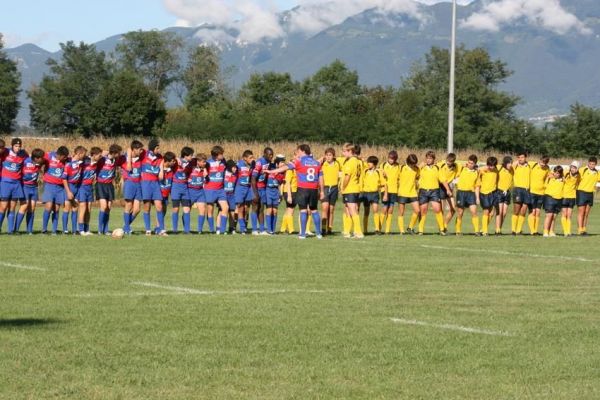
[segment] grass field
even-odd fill
[[[481,399],[600,399],[600,258],[598,237],[574,238],[411,236],[368,237],[363,241],[345,240],[338,236],[317,240],[298,241],[295,237],[171,236],[166,238],[135,236],[118,241],[106,237],[26,236],[0,236],[0,399],[72,398],[81,399]],[[600,211],[592,215],[591,233],[600,232]],[[119,212],[115,212],[112,227],[121,222]]]

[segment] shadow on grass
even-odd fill
[[[61,324],[65,322],[61,320],[49,318],[26,318],[4,319],[0,318],[0,330],[7,329],[23,329],[39,327],[44,326]]]

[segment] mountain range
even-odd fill
[[[336,59],[342,60],[352,69],[358,70],[362,84],[400,86],[403,77],[408,75],[413,64],[422,59],[432,46],[450,47],[451,3],[429,5],[419,4],[419,17],[401,13],[383,13],[378,9],[365,10],[315,34],[308,35],[291,30],[287,24],[297,8],[279,13],[280,23],[288,34],[280,38],[251,43],[242,42],[236,29],[205,24],[197,27],[177,27],[165,29],[182,37],[188,47],[208,42],[221,48],[223,67],[231,67],[230,85],[237,90],[252,73],[268,71],[290,72],[295,79],[303,79]],[[501,26],[497,31],[480,30],[458,27],[458,42],[469,48],[480,46],[486,48],[494,58],[502,59],[514,73],[500,88],[523,98],[517,112],[522,117],[530,118],[567,112],[571,104],[578,102],[592,106],[600,106],[600,5],[597,0],[562,0],[561,5],[586,25],[587,34],[571,31],[561,34],[532,23],[525,17]],[[49,52],[33,44],[25,44],[5,51],[17,63],[22,76],[21,110],[17,122],[23,126],[29,123],[28,107],[29,102],[24,92],[48,73],[47,58],[60,59],[61,52]],[[469,4],[458,8],[458,20],[465,20],[470,16],[481,11],[485,4],[482,0],[476,0]],[[96,43],[96,48],[111,54],[122,37],[121,33]],[[169,105],[177,105],[176,97],[172,94],[169,98]]]

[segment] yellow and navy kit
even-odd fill
[[[322,169],[324,181],[324,186],[329,187],[334,186],[338,186],[339,183],[340,173],[342,169],[342,165],[336,160],[334,160],[330,163],[324,161],[322,165]]]
[[[363,176],[363,183],[361,193],[368,193],[379,192],[380,188],[384,186],[385,184],[382,172],[380,170],[373,168],[375,169],[365,169]]]
[[[445,182],[449,184],[452,184],[454,180],[458,178],[461,172],[464,167],[458,163],[454,163],[453,168],[449,167],[446,161],[441,161],[436,164],[440,169],[440,173],[441,177],[440,182]]]
[[[497,166],[498,174],[498,190],[503,192],[507,192],[513,187],[514,170],[505,168],[504,166],[499,165]]]
[[[289,183],[292,194],[293,193],[297,192],[298,185],[297,184],[297,179],[295,170],[287,170],[285,176],[284,180],[285,178],[286,183]]]
[[[348,177],[350,178],[346,187],[341,189],[343,189],[342,194],[359,194],[361,191],[361,178],[363,170],[362,166],[362,162],[354,156],[347,159],[344,163],[342,167],[344,177],[344,181]]]
[[[399,197],[412,198],[417,198],[417,182],[420,176],[420,170],[417,166],[412,167],[408,165],[402,165],[400,169],[399,180]]]
[[[391,164],[387,162],[384,162],[381,168],[384,177],[385,183],[387,186],[387,190],[389,194],[399,194],[399,181],[401,166],[398,164]]]
[[[485,195],[493,193],[498,190],[499,170],[495,167],[491,167],[493,168],[488,167],[481,170],[479,174],[480,185],[480,193]]]
[[[531,168],[534,163],[532,162],[522,164],[518,164],[514,167],[513,176],[514,187],[529,190],[530,186]]]
[[[445,182],[438,165],[425,165],[420,168],[419,177],[419,189],[426,190],[436,190],[440,188],[440,182]]]
[[[591,170],[588,166],[580,168],[579,173],[581,178],[578,186],[577,190],[588,193],[594,193],[597,185],[600,180],[600,173],[595,169]]]
[[[530,185],[530,191],[532,195],[544,195],[545,191],[546,185],[547,180],[550,173],[550,169],[547,165],[543,167],[539,164],[535,162],[531,164]]]
[[[561,178],[559,179],[552,177],[546,180],[545,195],[551,197],[556,200],[561,200],[563,197],[563,193],[565,181]]]
[[[476,187],[480,185],[479,180],[479,172],[477,168],[471,169],[465,167],[460,170],[458,177],[458,181],[456,186],[459,191],[465,191],[474,192]]]
[[[564,199],[576,199],[576,194],[577,188],[580,182],[581,177],[580,174],[576,174],[574,177],[570,172],[565,175],[564,182],[564,187],[562,197]]]

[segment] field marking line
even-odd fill
[[[15,264],[3,262],[0,262],[0,266],[17,269],[27,270],[38,271],[48,271],[44,268]]]
[[[217,291],[198,290],[191,288],[164,285],[150,282],[130,282],[133,285],[173,291],[181,294],[204,295],[234,295],[239,294],[243,295],[248,294],[273,294],[296,293],[324,293],[327,291],[321,290],[291,290],[285,289],[263,290],[251,290],[253,289],[243,290]]]
[[[426,321],[411,320],[399,318],[390,318],[391,322],[407,325],[412,325],[430,327],[448,330],[451,330],[469,333],[477,334],[481,334],[495,336],[500,336],[513,337],[517,335],[515,335],[509,332],[501,331],[496,331],[477,328],[463,326],[450,324],[440,324],[425,322]]]
[[[432,245],[420,245],[420,247],[430,249],[446,250],[450,250],[468,252],[484,253],[504,255],[529,257],[534,258],[555,259],[569,261],[594,262],[595,260],[588,259],[581,257],[558,256],[556,255],[544,255],[532,253],[517,252],[513,252],[501,250],[492,250],[480,249],[457,247],[451,247]]]

